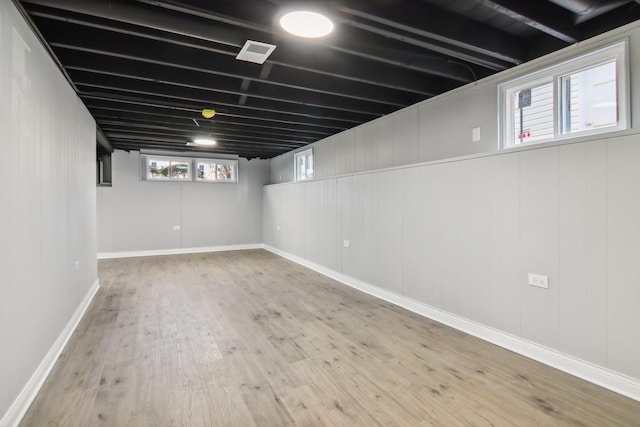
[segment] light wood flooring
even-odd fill
[[[99,275],[102,286],[21,425],[26,426],[365,426],[586,426],[640,426],[640,403],[623,397],[357,291],[265,251],[257,250],[186,255],[99,261]]]

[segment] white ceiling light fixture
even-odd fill
[[[189,142],[188,141],[187,146],[213,146],[217,145],[217,141],[215,139],[199,138],[198,139],[194,139],[193,142]]]
[[[326,16],[316,12],[305,10],[300,10],[287,13],[281,17],[280,24],[285,31],[297,36],[307,38],[316,38],[323,37],[331,33],[334,28],[333,22]]]

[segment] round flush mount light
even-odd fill
[[[280,24],[285,31],[297,36],[307,38],[317,38],[325,36],[332,32],[334,28],[334,25],[332,21],[324,15],[311,11],[301,10],[287,13],[281,17]]]
[[[203,146],[213,146],[217,145],[217,141],[213,139],[199,138],[200,139],[195,139],[193,140],[193,144]]]

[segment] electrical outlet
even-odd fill
[[[173,228],[174,231],[179,231],[181,230],[181,226],[179,225],[174,225]]]
[[[276,227],[277,232],[278,231],[280,231],[280,227],[278,224]]]
[[[481,136],[480,127],[476,127],[472,129],[472,142],[478,142],[481,140]]]
[[[350,247],[350,241],[348,240],[343,240],[343,247],[348,248]]]
[[[539,275],[531,273],[529,273],[528,281],[529,285],[538,287],[543,288],[548,288],[548,276]]]

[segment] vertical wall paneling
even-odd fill
[[[468,282],[472,310],[468,317],[477,319],[484,324],[497,328],[501,327],[500,307],[502,298],[502,294],[500,286],[501,264],[500,254],[501,242],[500,238],[502,226],[501,215],[502,201],[501,197],[503,184],[501,170],[502,157],[489,157],[470,164],[471,171],[470,182],[471,189],[470,232],[467,237],[470,245],[470,268]]]
[[[355,172],[355,130],[350,130],[341,133],[336,136],[338,142],[336,155],[338,159],[338,166],[337,175],[343,175]]]
[[[98,217],[99,231],[98,248],[100,253],[109,253],[239,245],[260,243],[263,238],[262,221],[262,187],[269,179],[268,161],[239,159],[239,183],[159,182],[140,180],[141,159],[139,153],[116,150],[112,157],[113,186],[98,188]],[[181,230],[174,230],[174,226],[179,226]]]
[[[607,161],[608,184],[607,188],[608,224],[607,280],[608,346],[608,362],[613,369],[627,371],[629,375],[640,378],[640,312],[640,263],[637,258],[640,251],[640,162],[640,147],[637,134],[608,144]]]
[[[587,356],[586,348],[587,302],[587,260],[588,244],[587,233],[588,211],[585,209],[587,205],[587,157],[590,143],[563,147],[559,148],[559,192],[562,196],[559,200],[559,268],[558,272],[559,294],[559,301],[560,349],[567,353],[576,355],[582,358]]]
[[[344,240],[351,242],[354,236],[353,231],[354,226],[353,221],[353,210],[352,199],[358,196],[354,191],[353,176],[346,176],[338,180],[338,194],[340,210],[341,238],[340,236],[341,260],[342,268],[340,272],[348,276],[353,276],[354,267],[353,263],[354,257],[352,247],[343,247]]]
[[[402,178],[402,171],[395,170],[383,172],[378,175],[377,189],[378,193],[378,224],[373,224],[378,234],[378,286],[402,295],[402,256],[403,252],[402,241],[403,234],[402,209],[402,204],[404,189]]]
[[[587,299],[587,305],[585,309],[587,314],[585,327],[586,335],[586,359],[603,366],[607,366],[607,268],[607,220],[608,216],[607,187],[607,143],[594,143],[588,145],[587,150],[586,169],[587,173],[586,208],[586,231],[586,266],[585,283]]]
[[[640,171],[640,148],[636,134],[600,140],[485,157],[357,174],[310,182],[265,187],[265,229],[273,229],[273,224],[283,224],[284,232],[266,232],[264,243],[377,287],[575,357],[638,378],[637,361],[640,356],[638,333],[640,292],[636,284],[640,273],[636,257],[640,240]],[[528,272],[549,276],[548,290],[528,285]],[[301,215],[291,214],[302,204]],[[349,240],[351,247],[343,247],[343,240]]]
[[[525,286],[526,274],[519,265],[522,258],[521,237],[521,224],[522,220],[521,191],[520,179],[522,158],[519,154],[505,156],[501,156],[496,164],[500,179],[500,184],[496,188],[500,195],[500,222],[501,226],[499,231],[500,245],[500,266],[501,270],[500,285],[500,301],[499,308],[501,329],[509,333],[520,336],[521,330],[521,305],[523,290]]]
[[[440,310],[640,380],[640,281],[640,220],[640,141],[637,129],[640,124],[640,75],[636,71],[640,66],[640,23],[635,23],[381,118],[314,144],[320,163],[334,158],[338,166],[315,163],[327,178],[333,170],[338,177],[318,185],[292,184],[265,187],[265,206],[291,206],[304,197],[314,201],[321,212],[338,212],[336,224],[306,218],[304,228],[322,234],[327,226],[337,242],[325,242],[323,236],[306,235],[321,242],[319,253],[332,246],[340,256],[340,263],[318,253],[320,265]],[[504,151],[480,158],[472,154],[498,152],[498,84],[624,38],[628,36],[633,130],[518,150]],[[306,255],[294,244],[296,236],[272,236],[265,232],[265,243],[302,258]],[[548,290],[528,285],[528,272],[549,277]],[[269,208],[276,216],[265,221],[265,228],[288,218],[277,208]],[[271,166],[282,169],[290,159],[287,154],[271,160]],[[481,141],[472,143],[472,128],[481,127]],[[344,239],[350,240],[351,248],[341,247]]]
[[[428,234],[427,224],[433,224],[433,211],[430,207],[429,198],[429,189],[435,185],[431,178],[428,170],[423,168],[410,168],[401,171],[403,190],[400,208],[402,217],[402,242],[403,252],[402,263],[403,285],[403,294],[410,298],[420,301],[426,301],[430,299],[426,292],[429,287],[433,286],[432,281],[437,280],[437,269],[432,268],[438,265],[438,254],[428,250],[433,244],[435,236]],[[426,224],[417,228],[416,224]]]
[[[392,149],[392,166],[397,166],[410,164],[416,161],[419,157],[419,133],[418,112],[419,110],[417,106],[413,106],[397,113],[392,116],[392,135],[391,139]]]
[[[518,280],[518,286],[522,286],[522,301],[521,312],[523,337],[553,348],[558,348],[559,340],[559,290],[562,284],[558,271],[559,211],[559,148],[552,148],[545,150],[534,150],[520,153],[521,161],[521,190],[520,199],[521,231],[519,269],[522,273]],[[549,289],[533,287],[528,285],[528,273],[541,274],[549,277]]]
[[[82,103],[11,2],[3,1],[0,5],[0,140],[3,154],[0,159],[0,243],[0,269],[2,276],[0,283],[0,340],[7,351],[0,351],[0,422],[15,422],[30,403],[30,398],[54,362],[82,304],[97,280],[95,204],[95,123]]]

